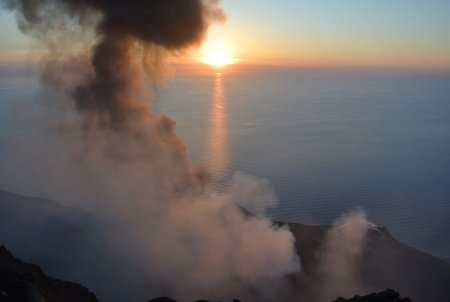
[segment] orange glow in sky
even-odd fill
[[[198,60],[215,68],[216,69],[221,69],[228,65],[236,63],[238,60],[234,56],[234,51],[233,44],[231,40],[229,35],[225,35],[221,32],[213,29],[214,30],[210,31],[207,38],[198,51],[196,56]]]
[[[215,24],[209,28],[208,37],[199,50],[192,50],[181,58],[174,54],[175,60],[192,63],[206,69],[225,70],[230,71],[232,62],[236,70],[237,65],[254,64],[293,66],[331,67],[338,66],[357,66],[426,68],[450,70],[450,19],[448,15],[450,4],[449,0],[433,1],[405,0],[393,1],[389,0],[369,1],[350,0],[345,6],[339,1],[328,0],[318,1],[311,0],[299,1],[259,1],[256,6],[254,1],[222,0],[227,16],[226,23]],[[0,41],[0,61],[21,60],[24,52],[35,54],[39,47],[31,37],[26,36],[17,29],[16,18],[13,13],[2,10],[0,18]]]

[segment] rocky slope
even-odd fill
[[[82,283],[98,294],[104,301],[113,301],[103,293],[111,292],[110,279],[121,276],[111,276],[109,267],[100,261],[106,257],[115,257],[114,255],[102,253],[100,236],[93,231],[98,229],[99,218],[78,210],[65,207],[56,202],[40,198],[32,198],[0,190],[0,244],[5,244],[17,256],[26,261],[38,264],[49,274],[56,277]],[[448,302],[450,298],[450,266],[447,262],[407,246],[399,242],[384,228],[375,228],[370,230],[365,238],[363,252],[356,264],[355,274],[363,289],[338,295],[349,297],[355,294],[362,295],[383,290],[387,288],[394,288],[415,302]],[[302,276],[292,276],[292,283],[297,292],[311,302],[321,291],[320,285],[327,281],[319,266],[321,251],[327,234],[330,230],[330,226],[311,226],[292,223],[288,225],[295,238],[296,247],[301,259],[303,271]],[[120,256],[107,262],[122,266]],[[123,286],[124,297],[129,297],[130,290],[127,286]],[[146,291],[140,296],[143,301],[152,295]],[[122,297],[113,296],[118,301],[123,301]],[[325,301],[334,299],[337,295]]]
[[[356,264],[355,275],[365,292],[351,292],[361,294],[379,291],[388,288],[393,288],[416,302],[448,302],[450,298],[450,265],[443,260],[412,248],[403,244],[391,236],[386,228],[376,228],[370,230],[365,238],[361,257]],[[299,224],[288,224],[296,240],[296,247],[300,256],[306,279],[310,280],[309,284],[320,284],[326,279],[320,271],[319,264],[322,246],[330,227],[326,226],[310,226]],[[314,296],[318,293],[313,289],[311,295]]]
[[[94,302],[98,301],[95,295],[86,288],[78,284],[60,280],[46,276],[36,265],[30,264],[22,261],[14,257],[4,246],[0,246],[0,301],[3,302]]]

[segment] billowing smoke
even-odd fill
[[[223,19],[224,15],[217,1],[181,0],[3,0],[3,5],[16,12],[19,29],[37,38],[49,48],[50,54],[43,74],[43,103],[51,115],[52,132],[41,132],[42,136],[52,136],[51,153],[34,142],[21,142],[22,150],[33,150],[33,154],[43,155],[37,160],[17,154],[18,161],[10,163],[12,171],[19,171],[22,181],[34,186],[36,194],[42,194],[94,212],[99,218],[91,223],[85,239],[67,243],[71,251],[66,253],[62,242],[60,253],[71,257],[58,257],[49,267],[52,274],[84,283],[107,301],[136,301],[158,295],[169,295],[185,300],[203,298],[228,300],[232,297],[240,297],[249,301],[271,300],[278,292],[287,290],[286,276],[299,270],[298,260],[294,252],[292,234],[285,228],[274,227],[266,218],[246,217],[235,203],[236,199],[245,204],[245,199],[257,199],[272,192],[266,183],[240,175],[229,192],[214,194],[208,191],[209,173],[192,165],[187,156],[187,148],[175,132],[176,123],[169,117],[152,112],[149,88],[161,78],[165,58],[168,53],[178,53],[201,42],[210,22]],[[79,54],[68,54],[74,45],[81,46]]]
[[[7,0],[6,6],[17,11],[19,27],[22,31],[37,37],[54,50],[58,38],[95,27],[95,43],[91,46],[88,66],[64,71],[71,73],[78,73],[77,80],[61,83],[62,72],[59,65],[48,64],[45,81],[59,89],[63,88],[73,102],[73,106],[81,115],[82,125],[87,134],[92,136],[99,131],[114,131],[118,135],[133,136],[132,140],[140,142],[141,157],[154,159],[159,154],[163,154],[164,145],[170,145],[171,159],[178,162],[174,166],[181,167],[177,179],[172,179],[177,192],[205,182],[206,173],[187,167],[184,144],[174,135],[175,122],[165,116],[159,117],[152,114],[150,104],[143,102],[143,92],[148,82],[158,78],[159,70],[166,52],[182,51],[188,47],[200,43],[210,22],[224,17],[223,11],[219,7],[217,1],[186,0],[152,1],[109,1],[61,0],[19,1]],[[118,150],[117,146],[104,146],[117,156],[127,156],[128,151]]]
[[[319,273],[321,276],[321,283],[318,287],[320,292],[318,301],[330,301],[339,296],[347,297],[351,296],[355,293],[364,293],[368,291],[361,282],[362,278],[360,270],[365,243],[366,235],[371,227],[375,227],[367,219],[365,212],[359,210],[342,216],[336,220],[326,234],[319,258]]]

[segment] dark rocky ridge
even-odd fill
[[[411,302],[410,298],[401,298],[399,293],[394,290],[388,289],[384,291],[363,296],[359,296],[357,295],[352,298],[347,299],[340,297],[331,302]],[[152,299],[147,302],[179,302],[167,297],[160,297]],[[211,302],[206,300],[197,300],[196,302]],[[232,302],[242,302],[234,298]]]
[[[401,298],[399,293],[393,290],[389,289],[382,292],[369,294],[370,295],[360,296],[357,295],[352,298],[348,299],[347,299],[340,297],[332,302],[410,302],[412,301],[408,298]]]
[[[0,302],[80,302],[97,302],[97,297],[86,288],[78,284],[59,280],[45,275],[40,268],[33,264],[26,263],[14,257],[4,246],[0,246]]]
[[[148,302],[179,302],[168,297],[160,297],[149,300]],[[197,300],[195,301],[192,302],[211,302],[213,301],[203,300]],[[243,302],[237,299],[233,299],[232,302]]]

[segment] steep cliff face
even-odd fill
[[[3,302],[97,302],[97,297],[86,288],[78,284],[60,280],[46,276],[36,265],[24,262],[19,259],[14,257],[4,246],[0,246],[0,301]]]

